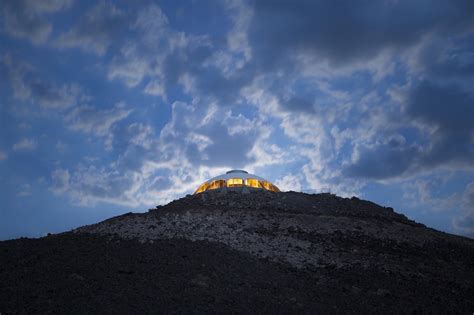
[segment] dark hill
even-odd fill
[[[412,221],[388,208],[355,198],[347,199],[328,194],[274,193],[259,191],[248,194],[209,191],[196,196],[188,196],[142,214],[128,214],[68,232],[37,239],[22,239],[0,242],[0,313],[82,313],[231,312],[291,313],[295,312],[354,313],[371,312],[409,313],[414,312],[473,314],[474,306],[474,240],[439,232]]]

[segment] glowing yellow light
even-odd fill
[[[243,184],[243,179],[241,178],[232,178],[227,180],[227,187],[231,187],[242,186]]]
[[[215,177],[214,180],[206,182],[200,185],[194,194],[198,194],[204,192],[208,190],[216,190],[228,187],[233,188],[250,187],[254,189],[263,189],[274,192],[279,192],[280,190],[276,186],[269,182],[265,180],[254,177],[254,175],[249,174],[245,171],[239,170],[235,170],[225,173],[227,174],[231,174],[235,173],[237,175],[230,175],[235,177],[226,179],[227,175]],[[239,176],[243,173],[247,175]],[[245,178],[248,176],[250,178]]]
[[[208,189],[210,190],[214,189],[218,189],[224,187],[225,187],[226,183],[226,181],[224,180],[216,180],[214,181],[210,184]]]
[[[279,192],[280,190],[274,185],[266,181],[263,181],[261,182],[264,188],[271,191],[275,192]]]
[[[209,184],[207,183],[205,183],[200,186],[198,188],[195,192],[195,194],[200,193],[207,190],[209,186]]]
[[[245,180],[245,185],[250,187],[257,188],[262,188],[262,187],[260,183],[257,179],[249,178]]]

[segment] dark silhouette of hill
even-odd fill
[[[68,232],[37,239],[20,239],[0,242],[0,310],[1,314],[18,313],[109,313],[204,312],[275,313],[306,312],[342,313],[382,312],[401,313],[423,312],[472,314],[474,307],[474,240],[440,232],[410,220],[388,208],[355,198],[348,199],[329,194],[277,193],[254,191],[246,194],[210,191],[198,195],[188,196],[140,214],[127,214]]]

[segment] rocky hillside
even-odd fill
[[[412,221],[388,208],[355,198],[347,199],[328,194],[278,193],[255,191],[246,194],[209,191],[195,196],[188,196],[142,214],[128,214],[68,232],[39,239],[23,239],[0,242],[0,312],[58,312],[75,310],[79,312],[195,312],[337,312],[344,313],[377,312],[436,312],[473,314],[474,305],[474,240],[439,232]]]

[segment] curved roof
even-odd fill
[[[263,178],[253,174],[249,174],[247,171],[243,170],[231,170],[227,172],[226,173],[212,178],[205,182],[211,183],[210,182],[221,179],[225,179],[226,180],[232,178],[240,178],[245,179],[250,178],[254,178],[258,180],[267,181]]]
[[[201,184],[195,192],[195,194],[208,190],[219,189],[227,187],[249,187],[257,189],[265,189],[270,191],[279,192],[280,190],[275,185],[263,178],[253,174],[249,174],[246,170],[230,170],[224,174],[214,177]]]

